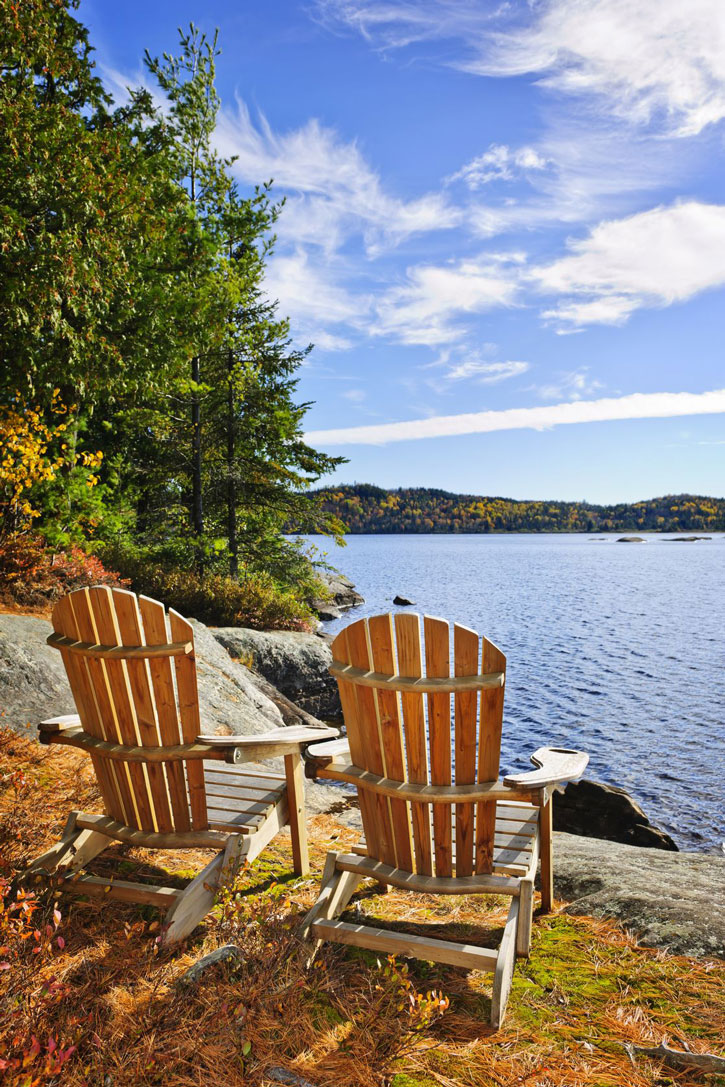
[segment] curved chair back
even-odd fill
[[[186,619],[170,610],[168,632],[163,604],[124,590],[102,586],[74,591],[56,603],[52,615],[53,634],[47,641],[60,650],[84,733],[94,738],[136,750],[115,752],[109,747],[88,746],[108,816],[129,827],[145,831],[176,832],[208,829],[203,763],[199,760],[154,759],[153,749],[194,742],[200,732],[193,629]]]
[[[492,872],[496,800],[467,800],[463,791],[457,797],[451,788],[498,781],[506,658],[494,644],[467,628],[436,618],[422,617],[408,612],[364,618],[345,628],[332,642],[333,664],[331,671],[337,677],[353,764],[370,774],[358,782],[361,811],[369,856],[405,871],[442,876]],[[435,787],[446,802],[403,799],[389,795],[396,782]]]

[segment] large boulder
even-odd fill
[[[47,717],[75,713],[75,708],[60,654],[57,650],[46,645],[46,639],[52,632],[52,626],[47,620],[31,616],[8,614],[0,614],[0,723],[8,725],[18,731],[34,730],[38,722]]]
[[[324,600],[316,597],[308,602],[322,620],[333,620],[341,617],[342,612],[365,602],[363,597],[358,593],[353,584],[347,577],[334,570],[317,569],[315,572],[318,579],[324,583],[330,598]]]
[[[556,833],[554,844],[554,887],[556,897],[568,901],[566,913],[614,919],[633,932],[644,946],[667,949],[674,953],[699,957],[725,957],[725,911],[720,906],[725,900],[725,858],[708,854],[659,851],[585,837]]]
[[[245,628],[219,628],[212,631],[213,635],[229,654],[260,675],[299,707],[318,718],[328,719],[340,717],[342,711],[336,682],[329,672],[332,655],[326,640],[314,634],[273,631],[258,631]]]
[[[577,782],[569,782],[565,789],[558,788],[554,794],[553,821],[555,830],[643,847],[674,851],[679,849],[672,838],[664,831],[652,825],[642,809],[623,789],[584,779]]]
[[[76,712],[59,651],[46,646],[46,639],[52,631],[51,623],[43,619],[13,614],[0,614],[0,721],[18,730],[34,729],[39,721],[48,717]],[[203,732],[244,735],[259,733],[285,724],[281,710],[259,687],[253,675],[230,656],[203,624],[193,621],[198,669],[198,681],[202,728]]]

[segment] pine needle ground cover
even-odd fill
[[[162,953],[158,948],[159,913],[149,907],[76,899],[36,887],[18,898],[8,885],[15,873],[57,837],[70,808],[92,809],[97,802],[90,763],[75,751],[43,748],[6,730],[0,733],[0,864],[4,904],[0,919],[0,1079],[14,1087],[124,1087],[134,1085],[269,1087],[283,1082],[321,1087],[580,1087],[725,1084],[725,1076],[671,1070],[654,1058],[627,1055],[626,1043],[654,1047],[663,1039],[696,1052],[725,1052],[725,964],[681,958],[641,948],[614,924],[557,914],[536,920],[531,958],[518,963],[505,1028],[494,1034],[488,1024],[491,976],[415,961],[379,959],[371,953],[326,945],[308,967],[310,948],[295,935],[303,912],[312,904],[326,851],[348,847],[358,836],[326,815],[310,822],[313,879],[293,877],[289,839],[281,836],[221,897],[216,911],[185,945]],[[365,914],[387,928],[420,926],[485,945],[501,929],[508,904],[496,898],[465,899],[418,896],[365,884],[354,900],[348,916]],[[182,883],[210,856],[204,852],[149,853],[117,846],[101,856],[93,866],[97,874],[117,874],[156,881],[161,866]],[[241,957],[210,967],[192,984],[179,983],[185,971],[207,953],[230,942],[239,946]]]

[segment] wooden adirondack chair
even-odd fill
[[[74,591],[56,604],[52,617],[54,631],[47,643],[60,649],[79,715],[51,719],[40,724],[40,742],[78,746],[90,754],[106,812],[102,813],[71,812],[61,840],[31,864],[27,873],[51,874],[65,890],[80,894],[154,904],[166,912],[161,941],[167,945],[185,938],[210,909],[221,881],[232,877],[241,864],[252,861],[285,825],[290,823],[295,871],[300,875],[309,872],[304,804],[304,776],[300,753],[305,743],[338,735],[333,728],[288,727],[250,736],[201,736],[193,627],[173,610],[169,612],[170,636],[162,603],[121,590],[99,587]],[[218,853],[184,890],[107,879],[81,874],[85,866],[113,841],[160,849],[213,848]],[[285,775],[239,768],[237,764],[284,755]]]
[[[306,916],[302,931],[307,937],[493,972],[492,1023],[498,1029],[504,1016],[516,954],[529,954],[535,871],[541,858],[542,909],[549,911],[552,902],[551,793],[555,783],[580,777],[589,759],[584,753],[542,747],[532,757],[536,771],[498,780],[506,661],[498,647],[468,628],[453,625],[454,667],[450,674],[450,628],[447,621],[424,617],[424,656],[419,615],[404,613],[363,619],[347,627],[334,639],[332,672],[338,680],[348,739],[308,748],[308,774],[356,784],[366,841],[352,853],[328,853],[318,900]],[[432,938],[409,935],[338,920],[363,876],[421,893],[511,895],[512,901],[499,951]]]

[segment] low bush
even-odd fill
[[[97,556],[90,554],[75,546],[56,552],[48,548],[43,537],[19,533],[0,540],[0,599],[3,603],[31,607],[49,606],[69,591],[91,585],[108,585],[126,588],[130,583],[116,572],[108,570]]]
[[[167,569],[140,559],[126,559],[122,563],[123,573],[129,577],[133,591],[155,598],[182,614],[215,626],[244,626],[256,629],[309,630],[313,624],[313,615],[308,606],[300,600],[292,590],[280,588],[270,576],[262,573],[252,574],[238,581],[227,575],[210,573],[203,577],[189,570]]]

